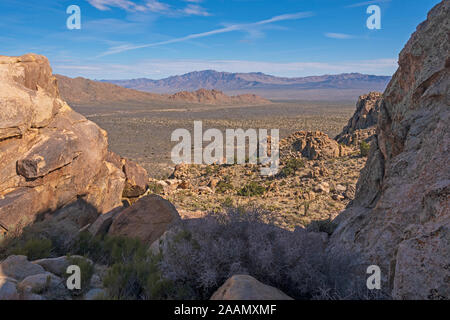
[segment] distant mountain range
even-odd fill
[[[265,98],[276,99],[334,100],[355,100],[359,95],[374,91],[383,91],[392,77],[360,74],[356,73],[290,78],[273,76],[262,73],[237,73],[219,72],[211,70],[205,70],[158,80],[143,78],[127,80],[102,80],[107,82],[127,88],[148,92],[169,94],[181,91],[192,91],[200,89],[220,90],[227,94],[243,94],[250,93],[257,94]]]
[[[62,98],[72,105],[87,105],[92,106],[100,104],[104,105],[108,105],[112,103],[133,103],[146,104],[157,101],[166,102],[175,102],[199,104],[220,105],[259,105],[272,103],[270,101],[252,94],[246,94],[233,96],[229,96],[220,91],[201,89],[191,92],[184,91],[173,94],[159,94],[146,92],[122,87],[118,85],[81,78],[71,78],[60,75],[55,75],[58,82],[58,87]]]

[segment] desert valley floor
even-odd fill
[[[355,110],[355,101],[345,102],[278,101],[272,104],[259,106],[226,106],[176,103],[154,102],[147,104],[133,104],[97,105],[93,106],[81,105],[71,105],[74,109],[96,123],[108,132],[110,149],[122,156],[134,160],[143,166],[152,178],[165,178],[173,172],[173,165],[170,159],[170,151],[176,143],[170,141],[171,133],[178,128],[185,128],[192,132],[194,121],[203,121],[204,130],[211,128],[223,129],[228,128],[280,129],[280,139],[284,138],[293,132],[302,130],[311,131],[321,131],[333,138],[342,130]]]

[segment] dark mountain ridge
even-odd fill
[[[223,91],[228,94],[256,93],[267,98],[279,98],[280,95],[286,98],[302,98],[316,92],[318,96],[315,98],[333,96],[336,90],[348,90],[349,98],[353,99],[356,91],[364,92],[377,90],[382,92],[392,77],[386,76],[379,76],[356,73],[347,73],[335,75],[328,75],[290,78],[284,77],[278,77],[258,72],[254,73],[239,73],[219,72],[212,70],[192,72],[159,80],[155,80],[144,78],[125,80],[103,80],[103,82],[108,82],[128,88],[144,91],[158,93],[172,93],[180,91],[191,91],[201,89],[214,89]]]

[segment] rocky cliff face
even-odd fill
[[[357,145],[363,141],[368,142],[372,139],[376,132],[376,127],[381,104],[382,104],[382,93],[376,92],[372,92],[368,94],[360,96],[357,103],[355,113],[349,121],[347,125],[343,130],[335,139],[338,142],[347,145]]]
[[[21,224],[31,222],[40,216],[53,211],[78,199],[83,201],[100,213],[104,213],[121,204],[121,198],[125,182],[125,173],[107,160],[107,134],[95,124],[74,111],[60,98],[57,84],[47,59],[42,56],[31,54],[20,57],[0,57],[0,223],[6,230]]]
[[[383,289],[398,299],[450,299],[450,169],[449,164],[450,148],[450,98],[449,85],[450,60],[449,31],[450,1],[445,0],[431,10],[426,21],[419,26],[399,56],[399,68],[385,92],[378,120],[377,136],[372,146],[366,166],[358,182],[356,198],[352,206],[337,218],[338,226],[332,237],[329,252],[334,255],[343,246],[361,254],[367,265],[379,265],[382,271]]]

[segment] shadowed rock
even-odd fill
[[[420,24],[400,54],[399,67],[385,92],[378,120],[377,136],[372,145],[367,163],[361,174],[354,203],[335,220],[339,224],[331,239],[330,254],[337,254],[342,246],[359,254],[367,266],[378,265],[382,272],[382,289],[392,294],[395,299],[450,299],[450,168],[449,164],[450,146],[450,105],[449,92],[450,58],[449,31],[450,1],[445,0],[431,10],[426,21]]]
[[[119,236],[124,236],[134,238],[138,238],[149,244],[151,244],[163,235],[168,228],[181,218],[174,206],[168,201],[156,195],[149,195],[140,199],[132,206],[122,211],[115,217],[109,230],[109,234]]]

